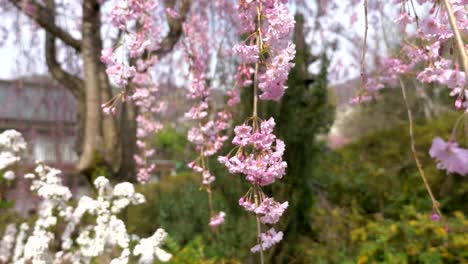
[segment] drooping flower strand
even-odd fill
[[[401,13],[395,18],[394,22],[403,29],[403,33],[407,35],[404,40],[404,44],[398,57],[382,58],[379,72],[375,72],[375,78],[369,78],[366,82],[366,90],[368,94],[374,95],[386,85],[397,86],[399,77],[403,75],[416,75],[417,79],[423,83],[437,83],[451,89],[450,95],[455,97],[455,105],[457,109],[468,109],[466,84],[467,67],[466,48],[460,38],[460,34],[468,29],[465,7],[463,1],[456,0],[439,2],[427,1],[418,1],[421,5],[430,4],[432,9],[426,17],[415,19],[416,14],[412,15],[403,8]],[[408,35],[406,27],[416,23],[416,34]],[[407,1],[397,1],[404,7]],[[371,99],[368,95],[363,101]],[[457,59],[460,59],[462,70]],[[454,44],[457,47],[454,51]]]
[[[458,104],[460,109],[466,98],[465,92],[466,90],[466,78],[468,78],[468,56],[465,43],[464,43],[458,23],[460,23],[465,30],[467,29],[466,12],[465,15],[460,16],[460,11],[462,14],[465,12],[464,5],[467,1],[454,0],[456,1],[443,0],[445,8],[454,36],[455,41],[465,75],[465,82],[462,86],[458,96],[456,103],[456,107]],[[459,5],[451,5],[456,2]],[[460,9],[460,5],[462,5],[464,9]],[[465,109],[468,110],[468,105]],[[458,12],[458,14],[455,13]]]
[[[136,136],[137,140],[136,145],[138,149],[137,153],[134,156],[137,172],[137,178],[139,182],[143,183],[147,182],[155,171],[156,167],[153,161],[156,152],[153,146],[148,143],[153,136],[163,128],[163,124],[156,119],[156,115],[159,115],[166,110],[166,104],[159,99],[160,95],[158,86],[153,82],[153,78],[150,73],[149,69],[153,67],[158,60],[156,57],[150,57],[148,58],[141,58],[136,60],[136,73],[132,81],[133,87],[131,98],[136,106],[138,107],[138,114],[136,118],[137,129]]]
[[[364,21],[365,23],[362,54],[361,58],[360,67],[360,78],[361,82],[359,92],[359,96],[358,94],[357,100],[363,100],[364,98],[369,96],[370,95],[365,95],[366,91],[365,87],[366,87],[365,65],[366,61],[367,46],[368,32],[368,4],[367,0],[364,0],[363,6],[364,8]]]
[[[204,123],[199,122],[197,127],[192,127],[188,133],[188,140],[196,145],[195,149],[198,154],[197,158],[187,165],[196,172],[201,173],[203,178],[202,183],[208,195],[208,199],[211,218],[209,225],[215,227],[223,223],[225,214],[224,212],[215,213],[212,200],[212,192],[211,185],[215,180],[215,176],[210,171],[206,159],[216,153],[227,139],[227,136],[223,134],[229,126],[228,121],[232,115],[228,112],[222,112],[217,113],[215,122],[212,120],[208,120]]]
[[[146,52],[156,49],[160,41],[159,37],[161,29],[157,24],[157,19],[153,16],[158,6],[157,2],[153,0],[135,0],[129,1],[121,0],[117,0],[114,4],[110,13],[112,25],[122,31],[121,43],[115,47],[106,48],[102,50],[101,61],[106,64],[107,68],[106,72],[115,84],[122,87],[126,87],[137,72],[135,65],[130,65],[125,59],[127,55],[133,59],[140,57]],[[119,56],[118,51],[122,59],[118,59]]]
[[[184,32],[184,49],[189,62],[191,82],[189,83],[187,97],[195,103],[190,110],[184,114],[186,118],[196,121],[196,124],[188,132],[187,136],[188,140],[194,144],[198,157],[187,165],[195,171],[202,174],[202,183],[208,195],[208,202],[210,213],[210,220],[209,225],[214,228],[224,223],[225,213],[221,211],[216,214],[213,204],[211,184],[215,181],[215,176],[211,174],[207,164],[206,158],[215,154],[222,146],[227,137],[224,133],[229,126],[228,121],[231,117],[230,113],[226,111],[219,112],[213,117],[208,114],[210,100],[210,88],[207,84],[206,74],[208,70],[209,56],[206,50],[210,49],[210,43],[205,39],[208,39],[208,16],[207,12],[209,3],[208,1],[201,1],[197,3],[201,13],[193,14],[183,26]]]
[[[433,209],[433,214],[438,214],[439,218],[443,216],[442,215],[440,209],[440,204],[435,197],[429,184],[423,168],[418,156],[417,152],[415,139],[414,134],[414,130],[413,117],[411,109],[408,102],[406,92],[406,88],[404,83],[400,77],[399,81],[403,99],[407,110],[407,112],[409,127],[408,126],[409,131],[410,143],[412,154],[418,170],[418,172],[422,180],[426,190],[431,200]]]
[[[232,142],[236,147],[226,156],[221,156],[217,159],[227,167],[231,174],[243,174],[251,186],[245,195],[239,200],[239,204],[247,210],[255,214],[257,222],[257,240],[258,244],[251,248],[251,252],[260,252],[260,262],[264,263],[263,251],[271,247],[282,239],[283,233],[271,228],[263,234],[261,224],[270,225],[276,224],[288,206],[288,202],[278,203],[264,193],[262,187],[273,183],[284,176],[286,172],[286,163],[282,158],[285,147],[284,143],[273,134],[275,123],[273,119],[261,120],[258,116],[258,99],[279,101],[283,95],[286,88],[285,84],[290,70],[293,66],[292,60],[295,54],[295,47],[290,40],[290,35],[294,27],[294,18],[289,12],[285,4],[287,1],[275,1],[271,0],[253,1],[239,0],[238,5],[239,20],[243,30],[249,36],[244,42],[233,47],[233,52],[239,56],[242,65],[239,69],[238,75],[248,79],[253,75],[253,114],[243,125],[235,127],[235,136]],[[245,83],[240,77],[235,79]],[[250,68],[252,64],[256,64],[254,68]],[[262,92],[259,96],[258,89]]]
[[[114,26],[124,32],[120,46],[120,52],[123,58],[119,61],[116,47],[107,48],[102,51],[101,61],[107,65],[107,72],[115,84],[123,86],[124,90],[110,101],[102,105],[104,112],[114,114],[118,103],[128,97],[133,100],[138,109],[136,142],[138,150],[134,157],[137,168],[137,179],[141,182],[147,182],[155,169],[154,163],[149,162],[154,158],[155,150],[149,147],[147,141],[162,128],[162,124],[155,119],[155,115],[164,111],[166,105],[158,101],[158,87],[154,84],[149,70],[157,63],[158,59],[152,52],[158,48],[161,41],[161,29],[155,16],[158,6],[157,2],[153,0],[119,1],[114,6],[111,12],[111,21]],[[171,9],[170,16],[176,16],[177,12]],[[123,60],[128,55],[129,59],[128,66]]]
[[[251,185],[251,187],[245,195],[239,200],[239,204],[248,211],[255,213],[258,218],[259,223],[270,225],[276,224],[288,205],[288,202],[281,203],[275,202],[273,198],[267,197],[262,190],[262,186],[270,185],[285,175],[286,171],[286,163],[282,158],[285,147],[284,142],[279,139],[272,133],[275,125],[273,118],[263,121],[256,117],[252,117],[249,121],[242,125],[235,128],[235,136],[232,143],[237,146],[231,153],[226,156],[221,156],[217,159],[227,167],[230,174],[242,174]],[[255,248],[261,248],[260,252],[268,248],[260,242],[259,247],[252,248],[252,251],[256,252]],[[261,234],[258,234],[260,240]]]

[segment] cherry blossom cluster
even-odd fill
[[[272,133],[275,125],[273,117],[266,121],[261,121],[259,129],[254,120],[254,126],[244,124],[235,128],[235,136],[232,141],[233,144],[239,146],[237,153],[231,157],[220,156],[218,160],[227,167],[230,173],[240,173],[246,175],[246,180],[253,184],[264,186],[274,183],[277,179],[281,179],[285,173],[286,165],[282,158],[285,148],[284,142],[279,139]],[[249,146],[254,150],[250,153],[243,153]]]
[[[70,262],[75,263],[90,263],[95,258],[116,247],[121,247],[121,255],[110,262],[114,264],[130,263],[132,259],[139,259],[139,263],[151,263],[156,259],[167,262],[172,256],[160,248],[166,236],[165,230],[159,229],[151,237],[141,239],[136,236],[127,233],[125,224],[117,215],[129,205],[137,205],[145,202],[144,196],[136,192],[134,186],[127,182],[119,183],[113,187],[105,177],[99,176],[94,182],[98,194],[96,198],[85,196],[81,197],[76,207],[70,205],[72,194],[68,187],[63,185],[59,170],[50,167],[39,161],[33,173],[28,173],[24,177],[31,180],[31,185],[30,189],[38,195],[41,201],[38,207],[38,217],[35,221],[30,233],[28,224],[22,222],[18,231],[15,224],[9,224],[0,243],[0,262],[5,263],[30,263],[37,264]],[[81,221],[84,214],[94,217],[96,222],[83,227]],[[54,252],[51,246],[54,240],[61,242],[60,251]],[[58,238],[56,230],[59,222],[65,225],[64,230]],[[17,140],[22,148],[26,148],[24,140]],[[19,132],[16,138],[22,138]],[[71,239],[77,235],[76,239]]]
[[[243,28],[243,32],[250,35],[244,42],[233,47],[233,52],[238,55],[241,63],[247,65],[259,62],[262,67],[259,70],[259,87],[262,92],[259,99],[279,101],[283,95],[286,88],[285,83],[287,80],[290,69],[295,65],[291,62],[295,55],[295,46],[291,41],[291,34],[294,28],[295,23],[294,18],[286,6],[287,1],[264,0],[260,1],[250,1],[245,0],[239,1],[238,8],[239,19]],[[242,79],[242,76],[247,76],[252,73],[252,69],[247,66],[243,66],[238,69],[238,79]]]
[[[145,182],[149,180],[156,167],[151,161],[155,154],[155,149],[150,147],[148,141],[152,136],[163,128],[163,124],[155,119],[155,114],[161,113],[166,109],[166,105],[164,102],[157,100],[158,92],[158,87],[154,85],[150,85],[147,87],[136,87],[132,96],[135,103],[139,108],[139,113],[136,119],[137,125],[137,140],[136,144],[139,150],[134,156],[137,167],[137,178],[139,182]]]
[[[222,156],[218,157],[219,161],[226,166],[230,173],[244,175],[246,180],[253,186],[238,202],[246,210],[254,213],[260,218],[260,222],[267,225],[272,225],[277,223],[288,206],[288,202],[281,203],[274,201],[274,199],[265,195],[261,189],[261,186],[269,185],[280,179],[285,175],[287,165],[282,158],[285,148],[284,142],[276,137],[273,133],[275,125],[273,118],[265,121],[261,121],[259,126],[256,117],[252,121],[252,125],[244,124],[235,128],[235,136],[231,142],[238,147],[233,155]],[[280,241],[282,237],[282,232],[276,232],[273,228],[268,231],[260,235],[263,250],[268,248]],[[255,252],[259,251],[260,245],[256,245],[251,250]]]
[[[261,244],[255,245],[251,250],[253,253],[258,252],[262,250],[267,249],[271,247],[282,240],[283,236],[283,235],[282,231],[278,232],[273,228],[272,228],[267,231],[261,234],[260,237]]]
[[[147,52],[157,48],[159,41],[159,37],[160,27],[156,25],[156,20],[153,16],[158,6],[156,1],[152,0],[117,0],[114,4],[110,13],[111,21],[112,25],[125,33],[124,36],[122,45],[129,50],[121,50],[121,56],[124,57],[126,51],[130,58],[137,58]],[[102,50],[101,61],[106,64],[107,68],[106,72],[110,77],[113,82],[119,86],[127,86],[130,79],[138,75],[136,66],[127,64],[122,60],[118,60],[117,47],[110,47]],[[107,106],[111,112],[116,110],[111,106]]]

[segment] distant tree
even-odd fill
[[[77,103],[77,112],[78,120],[76,150],[79,157],[77,168],[79,172],[86,172],[93,168],[97,161],[102,161],[104,165],[112,169],[117,178],[124,179],[133,179],[135,174],[135,166],[133,157],[136,150],[136,118],[138,110],[134,103],[128,100],[124,102],[119,115],[103,115],[100,106],[111,99],[115,95],[104,64],[99,60],[105,36],[102,36],[102,29],[106,26],[103,21],[102,1],[94,0],[84,0],[79,3],[68,3],[80,6],[81,20],[74,21],[80,28],[80,37],[76,36],[64,28],[57,22],[62,15],[59,10],[63,10],[63,2],[52,0],[39,1],[33,0],[1,0],[2,8],[6,10],[12,6],[33,20],[41,28],[46,32],[45,44],[45,58],[50,74],[73,94]],[[179,17],[165,16],[169,31],[157,49],[152,51],[160,58],[170,53],[182,34],[182,25],[190,8],[191,0],[164,0],[165,7],[172,8],[178,6]],[[82,60],[82,76],[71,73],[58,59],[59,47],[72,51]],[[73,17],[65,17],[70,21]],[[130,82],[129,87],[134,86]]]

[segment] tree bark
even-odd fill
[[[81,41],[75,38],[63,29],[59,27],[55,24],[55,20],[50,19],[54,16],[54,9],[48,8],[50,7],[45,8],[33,0],[9,0],[14,6],[37,23],[41,27],[58,38],[78,52],[80,52],[81,48]],[[34,12],[29,12],[23,9],[23,5],[30,5],[34,8]]]
[[[120,169],[116,176],[120,180],[135,180],[135,171],[136,173],[134,158],[135,153],[137,152],[136,141],[137,140],[136,135],[137,128],[136,117],[139,110],[131,100],[126,100],[122,105],[121,113],[120,132],[120,142],[122,143],[121,154],[122,160]]]
[[[122,152],[122,145],[119,136],[119,132],[117,118],[115,115],[104,114],[100,111],[102,118],[101,128],[103,140],[103,158],[112,170],[114,174],[119,171],[122,160],[121,150]],[[100,60],[100,52],[102,49],[102,40],[99,29],[94,39],[95,45],[98,51],[98,55],[94,58],[97,65],[100,83],[100,92],[101,100],[100,105],[108,101],[113,97],[112,88],[107,74],[105,65]],[[97,29],[101,28],[100,18],[97,21]]]
[[[82,47],[81,45],[84,71],[85,102],[86,108],[83,148],[83,152],[78,162],[77,167],[78,171],[83,171],[91,167],[96,157],[96,147],[100,142],[100,137],[101,111],[100,107],[101,99],[100,88],[99,67],[96,63],[96,58],[99,58],[100,51],[95,45],[95,37],[99,32],[100,28],[97,27],[99,18],[99,4],[93,0],[84,0],[82,7],[83,12],[82,25]]]

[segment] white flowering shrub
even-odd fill
[[[155,259],[162,261],[167,261],[173,256],[160,248],[167,234],[163,229],[158,229],[151,237],[139,239],[137,236],[128,234],[125,223],[116,215],[128,206],[144,203],[145,199],[143,195],[136,192],[134,186],[130,182],[125,182],[112,186],[107,178],[100,176],[94,182],[97,192],[97,198],[86,196],[81,197],[75,207],[70,205],[72,194],[69,188],[63,185],[60,175],[61,171],[50,167],[39,161],[33,173],[28,173],[24,177],[31,180],[30,190],[37,194],[41,199],[38,209],[37,218],[30,229],[27,223],[22,223],[18,227],[14,224],[9,224],[6,228],[0,242],[0,263],[13,263],[17,264],[26,263],[40,264],[59,263],[90,263],[93,259],[105,254],[109,254],[117,249],[121,250],[120,256],[111,260],[111,264],[136,263],[153,263]],[[4,169],[19,161],[21,152],[26,149],[26,144],[20,133],[9,129],[0,135],[0,168]],[[92,224],[85,225],[80,222],[85,214],[93,218]],[[62,233],[58,236],[57,231],[58,223],[64,223],[65,227]],[[15,177],[14,172],[8,171],[4,173],[12,181]],[[52,245],[61,245],[55,249]]]
[[[0,134],[0,170],[3,170],[8,167],[20,161],[22,155],[26,149],[26,143],[22,135],[18,131],[14,130],[7,130]],[[13,177],[9,177],[4,175],[5,179],[8,177],[11,179],[15,178],[13,173]]]

